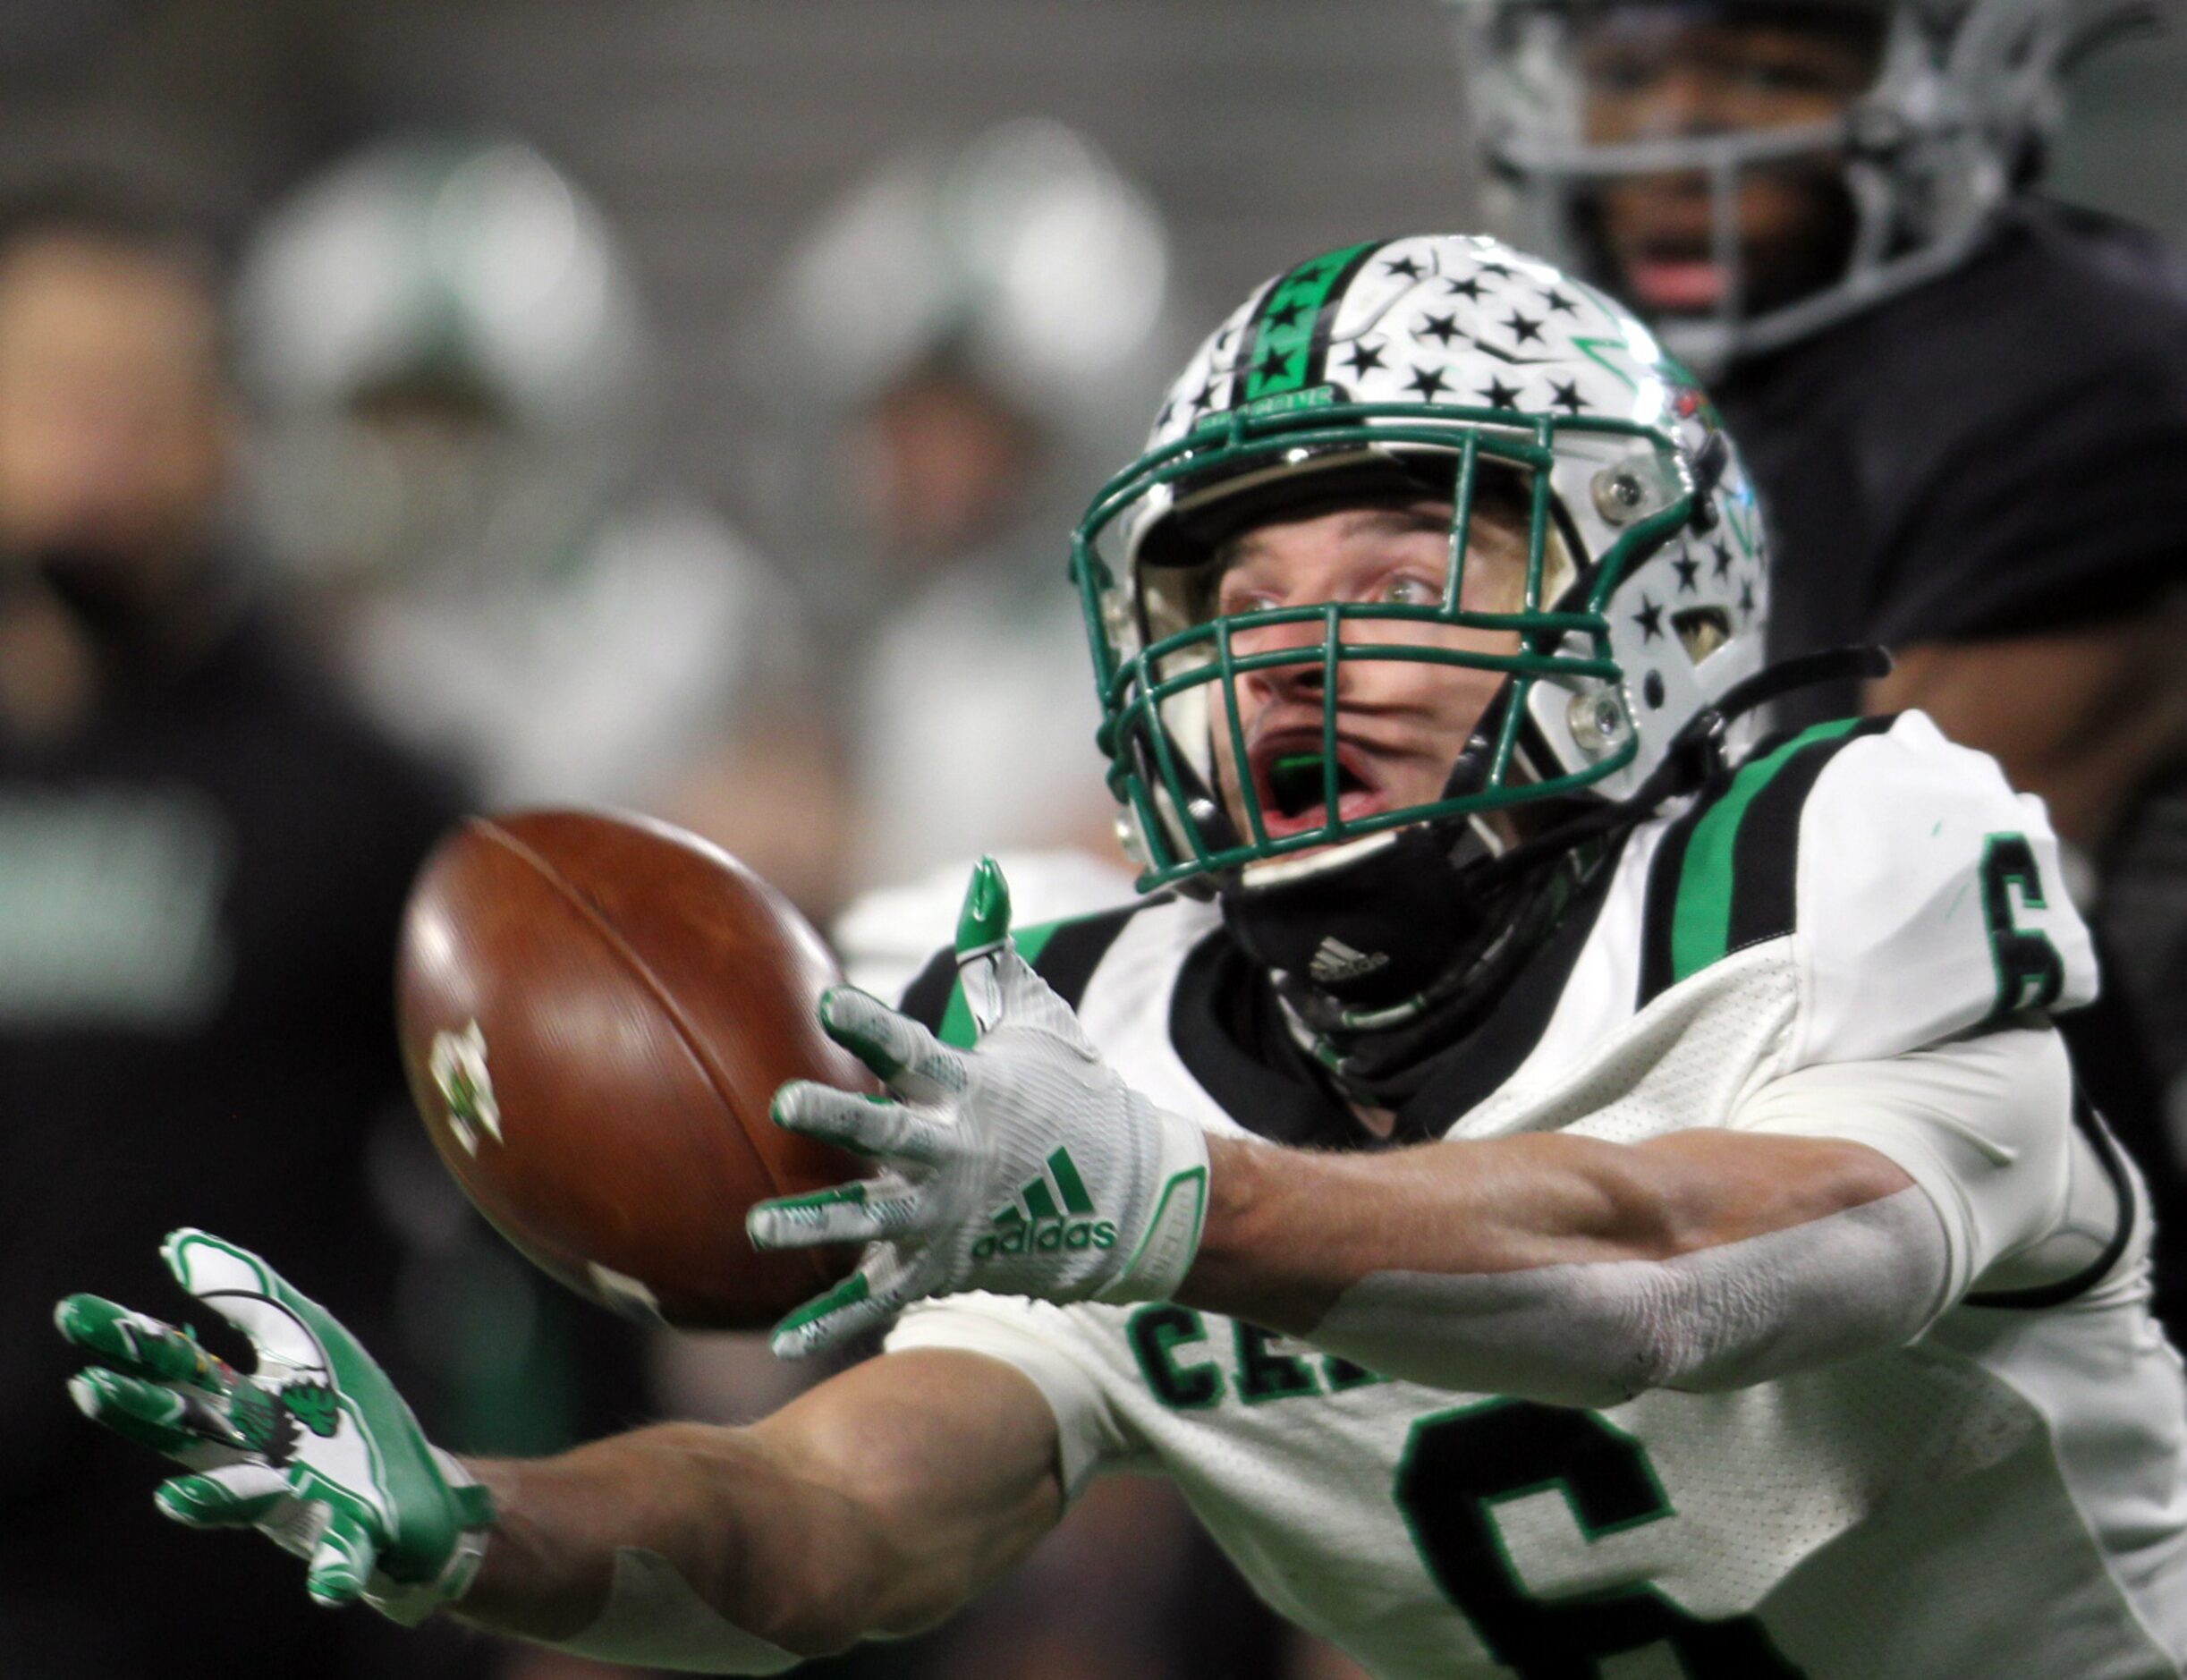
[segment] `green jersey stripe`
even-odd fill
[[[1727,955],[1735,883],[1734,853],[1741,825],[1751,803],[1800,753],[1837,740],[1860,725],[1861,719],[1843,719],[1813,725],[1762,757],[1741,767],[1722,795],[1712,802],[1693,826],[1681,863],[1670,930],[1671,982],[1676,984]]]

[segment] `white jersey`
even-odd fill
[[[888,1345],[976,1348],[1023,1370],[1055,1409],[1067,1485],[1107,1470],[1166,1474],[1273,1607],[1386,1676],[1526,1676],[1530,1680],[2144,1680],[2179,1674],[2187,1646],[2187,1386],[2145,1306],[2146,1214],[2092,1118],[2060,1102],[2053,1144],[2021,1157],[1937,1119],[1861,1132],[1937,1201],[1953,1251],[1953,1303],[1912,1345],[1725,1393],[1653,1392],[1597,1412],[1392,1381],[1293,1340],[1177,1304],[1066,1306],[968,1294],[912,1308]],[[1552,1128],[1622,1141],[1740,1123],[1771,1082],[1802,1067],[1895,1057],[2094,994],[2090,944],[2058,882],[2056,846],[2039,802],[2012,794],[1989,759],[1949,745],[1922,717],[1823,727],[1757,757],[1682,811],[1634,830],[1444,1078],[1399,1114],[1412,1137],[1488,1138]],[[1121,1074],[1154,1101],[1219,1130],[1305,1140],[1296,1116],[1322,1099],[1221,1039],[1216,1014],[1245,974],[1206,907],[1174,901],[1021,937]],[[2067,1145],[2105,1163],[2122,1210],[2061,1269]],[[963,1007],[937,964],[906,1000],[963,1041]],[[2045,1219],[1992,1217],[2001,1187]]]

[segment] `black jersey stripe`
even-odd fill
[[[1694,805],[1670,823],[1651,861],[1643,899],[1642,934],[1636,1008],[1642,1008],[1674,983],[1670,934],[1686,853],[1695,827],[1707,807],[1711,793],[1706,788]]]
[[[1690,809],[1675,819],[1657,849],[1645,894],[1637,1005],[1643,1008],[1663,991],[1748,944],[1791,931],[1794,922],[1798,827],[1805,801],[1824,768],[1849,741],[1888,729],[1894,717],[1835,720],[1781,739],[1765,742],[1736,769],[1712,781]],[[1749,836],[1759,807],[1760,823]]]
[[[1073,1009],[1079,1005],[1098,965],[1132,916],[1157,904],[1169,903],[1173,895],[1164,893],[1114,911],[1013,929],[1011,937],[1020,954]],[[927,1027],[945,1043],[968,1048],[977,1038],[969,1004],[962,989],[954,951],[944,950],[932,959],[904,994],[901,1011]]]
[[[1132,916],[1157,903],[1169,903],[1173,895],[1165,892],[1144,902],[1093,916],[1056,923],[1033,965],[1065,1003],[1075,1010],[1082,1000],[1095,971]]]
[[[1795,923],[1799,827],[1801,812],[1815,783],[1837,753],[1853,740],[1883,733],[1896,720],[1895,715],[1866,718],[1834,740],[1820,742],[1794,754],[1750,802],[1738,826],[1732,855],[1733,883],[1725,940],[1726,954],[1792,932]]]
[[[898,1006],[901,1013],[920,1022],[930,1031],[938,1033],[958,980],[954,950],[945,949],[935,955],[907,988]]]

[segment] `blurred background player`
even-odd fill
[[[856,182],[806,232],[783,268],[756,368],[784,422],[764,482],[782,551],[797,553],[829,645],[859,651],[838,665],[841,728],[851,743],[850,903],[831,932],[852,977],[880,996],[897,997],[954,926],[970,861],[999,850],[1028,922],[1109,908],[1133,895],[1094,744],[1098,708],[1068,677],[1082,657],[1083,617],[1064,575],[1067,532],[1090,482],[1129,445],[1176,349],[1169,238],[1152,200],[1083,135],[1051,120],[1021,117],[956,143],[903,152]],[[1279,1674],[1298,1641],[1253,1599],[1165,1486],[1129,1478],[1098,1490],[1017,1579],[946,1630],[906,1648],[859,1652],[835,1665],[847,1672],[1132,1680]],[[663,1361],[671,1391],[694,1416],[756,1416],[816,1375],[776,1361],[757,1338],[680,1338]]]
[[[2111,947],[2109,1000],[2073,1026],[2081,1074],[2177,1209],[2187,1184],[2151,1086],[2187,1067],[2187,662],[2178,652],[2187,624],[2187,268],[2149,233],[2036,191],[2063,116],[2063,71],[2146,13],[2115,4],[2070,13],[2061,0],[1458,0],[1467,87],[1496,210],[1521,243],[1569,263],[1649,316],[1671,349],[1700,368],[1748,454],[1774,534],[1772,657],[1868,641],[1892,646],[1898,668],[1861,693],[1848,681],[1793,697],[1780,722],[1920,707],[1955,738],[2000,757],[2016,785],[2041,794],[2082,863],[2080,887]],[[2159,1294],[2176,1325],[2187,1286],[2177,1242],[2159,1258]],[[1517,317],[1554,305],[1514,296]]]
[[[695,498],[664,487],[654,464],[655,352],[619,242],[596,205],[536,149],[515,140],[416,134],[375,142],[305,182],[274,210],[252,242],[241,283],[239,312],[247,378],[265,411],[257,488],[269,547],[316,615],[330,655],[364,704],[394,732],[461,769],[489,808],[555,802],[615,803],[678,818],[727,846],[816,914],[831,907],[835,888],[834,755],[811,703],[810,655],[793,598],[754,553]]]
[[[140,1235],[216,1202],[237,1223],[305,1249],[329,1291],[393,1334],[396,1248],[377,1216],[365,1166],[369,1123],[401,1096],[387,979],[398,912],[415,864],[456,808],[454,790],[346,709],[251,599],[231,520],[237,411],[225,364],[215,259],[193,230],[115,191],[67,187],[0,210],[0,1216],[7,1322],[29,1327],[55,1277],[71,1271],[145,1278]],[[175,1672],[178,1652],[249,1652],[262,1672],[338,1676],[471,1672],[476,1653],[443,1639],[411,1652],[355,1617],[337,1620],[279,1602],[277,1569],[248,1614],[208,1587],[208,1563],[162,1524],[114,1528],[93,1492],[133,1506],[148,1484],[83,1458],[55,1423],[47,1388],[62,1370],[25,1336],[0,1369],[0,1673],[62,1680],[126,1680]],[[223,1556],[216,1574],[260,1560]]]
[[[1066,680],[1082,632],[1075,595],[1063,579],[1062,543],[1085,486],[1126,444],[1169,354],[1173,284],[1166,232],[1149,199],[1081,133],[1030,117],[995,126],[958,145],[906,151],[854,184],[817,220],[784,265],[765,339],[760,381],[781,403],[785,428],[773,486],[784,549],[804,556],[833,646],[860,649],[839,666],[844,734],[853,745],[848,880],[855,889],[913,886],[863,901],[837,932],[861,984],[894,996],[951,927],[964,868],[985,850],[1003,853],[1035,921],[1105,906],[1130,895],[1109,802],[1100,794],[1092,700]]]

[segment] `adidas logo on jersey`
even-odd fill
[[[1067,1250],[1107,1249],[1114,1247],[1117,1235],[1114,1222],[1095,1218],[1097,1209],[1065,1148],[1059,1147],[1047,1159],[1044,1170],[1023,1187],[1015,1201],[1004,1207],[991,1219],[992,1229],[973,1245],[972,1259],[976,1261]]]
[[[1310,963],[1310,976],[1316,982],[1324,985],[1339,984],[1361,978],[1387,964],[1390,958],[1384,953],[1369,954],[1361,953],[1334,936],[1328,936],[1318,948]]]

